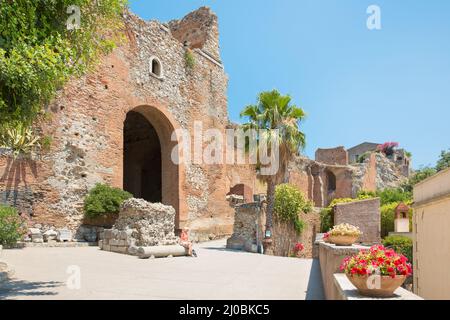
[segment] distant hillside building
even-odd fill
[[[348,158],[350,163],[357,163],[360,156],[367,152],[371,152],[376,151],[377,147],[381,144],[377,143],[368,142],[364,142],[347,150],[348,154]]]

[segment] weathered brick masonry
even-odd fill
[[[22,211],[32,215],[34,223],[77,229],[83,222],[82,206],[85,195],[97,182],[105,182],[117,187],[124,187],[124,124],[128,115],[138,113],[148,121],[159,139],[161,162],[161,203],[173,206],[177,212],[176,228],[190,227],[192,235],[202,239],[231,234],[234,211],[225,200],[231,187],[241,182],[253,187],[256,178],[254,172],[246,167],[228,167],[224,165],[183,164],[175,165],[171,160],[171,153],[177,141],[172,141],[171,136],[175,129],[187,129],[193,133],[194,121],[200,121],[204,130],[215,128],[223,133],[229,123],[227,107],[227,88],[228,78],[220,60],[217,17],[207,8],[201,8],[183,19],[164,24],[154,21],[146,22],[131,14],[125,16],[127,41],[104,59],[96,71],[82,78],[74,79],[59,92],[57,98],[51,106],[52,119],[43,125],[43,131],[53,137],[51,152],[38,160],[14,160],[6,156],[0,157],[0,189],[1,201],[16,205]],[[188,66],[185,57],[189,49],[195,60],[194,66]],[[135,133],[134,140],[143,140],[142,133]]]

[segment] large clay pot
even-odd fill
[[[394,278],[387,276],[380,276],[379,280],[375,279],[369,281],[369,276],[348,275],[347,273],[347,277],[350,281],[358,290],[360,294],[365,296],[372,297],[390,297],[394,296],[394,292],[404,283],[407,277],[406,276],[398,275]],[[369,286],[374,287],[376,288],[369,288]]]
[[[336,236],[330,235],[329,238],[328,242],[334,244],[338,246],[350,246],[354,244],[357,240],[360,237],[358,236],[341,236],[343,235]]]

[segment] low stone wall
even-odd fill
[[[381,222],[380,205],[380,201],[379,197],[374,199],[370,199],[348,203],[337,204],[334,208],[334,224],[336,225],[346,223],[359,227],[363,233],[358,241],[365,244],[376,244],[380,243]]]
[[[360,295],[357,290],[340,270],[340,266],[344,258],[350,256],[357,254],[361,249],[369,249],[369,247],[357,245],[349,246],[338,246],[320,241],[319,244],[319,258],[325,297],[328,300],[376,300],[381,298],[371,298]],[[400,288],[395,292],[396,296],[389,298],[383,298],[383,300],[421,300],[421,298],[403,288]]]
[[[180,244],[180,239],[174,235],[175,227],[175,209],[170,206],[166,206],[159,203],[155,204],[141,199],[133,199],[126,200],[122,205],[118,218],[112,229],[104,230],[100,237],[99,246],[102,250],[126,254],[137,255],[137,249],[140,247],[165,246]]]
[[[385,298],[378,298],[362,296],[348,279],[345,274],[333,274],[333,280],[336,291],[335,300],[384,300],[388,301],[393,300],[422,300],[424,299],[407,290],[401,287],[396,290],[393,297]]]
[[[333,244],[326,243],[321,241],[319,244],[319,258],[323,284],[324,288],[325,298],[328,300],[338,300],[339,294],[334,284],[334,274],[338,273],[342,273],[340,270],[340,266],[342,262],[345,257],[354,255],[358,253],[361,249],[369,249],[369,247],[362,246],[358,245],[348,246],[336,246]]]

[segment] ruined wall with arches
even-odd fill
[[[253,186],[255,182],[254,171],[245,166],[233,168],[233,173],[228,165],[216,165],[173,163],[170,157],[179,137],[172,132],[178,129],[186,129],[192,132],[196,121],[201,122],[204,130],[212,128],[224,132],[229,123],[227,107],[227,91],[228,79],[220,58],[217,16],[207,8],[201,8],[182,19],[165,24],[155,21],[145,21],[130,13],[126,14],[126,41],[103,59],[94,72],[69,82],[60,92],[49,108],[51,116],[41,127],[43,133],[53,137],[51,151],[30,160],[13,160],[6,154],[0,155],[0,202],[14,204],[31,219],[32,224],[68,227],[75,231],[83,224],[83,203],[85,195],[97,182],[131,190],[136,196],[161,201],[176,208],[176,228],[189,228],[195,240],[205,240],[231,234],[234,210],[226,201],[226,195],[234,184],[243,183]],[[189,66],[185,58],[188,49],[196,62]]]

